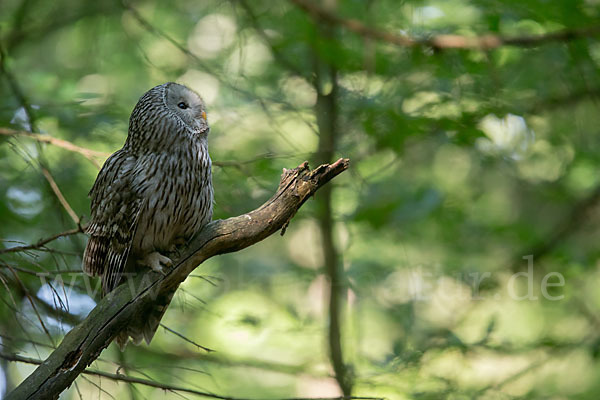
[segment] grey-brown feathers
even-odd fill
[[[91,202],[91,222],[87,230],[90,237],[83,257],[83,268],[88,274],[101,277],[104,294],[111,291],[120,281],[126,265],[131,266],[153,252],[164,253],[172,248],[175,242],[188,239],[212,219],[213,193],[211,171],[211,162],[208,152],[207,136],[209,132],[204,104],[197,94],[184,86],[173,83],[167,83],[151,89],[142,96],[135,107],[130,118],[128,137],[123,147],[108,159],[101,170],[90,192]],[[163,304],[158,317],[152,318],[154,327],[144,327],[143,337],[150,340],[169,302]],[[127,330],[138,339],[142,336],[133,326]]]

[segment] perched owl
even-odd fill
[[[164,254],[191,237],[212,219],[213,193],[211,167],[207,141],[209,131],[204,104],[198,94],[186,87],[175,83],[165,83],[151,89],[140,98],[130,117],[128,135],[124,146],[106,160],[89,194],[91,198],[91,221],[87,229],[89,239],[83,258],[83,270],[89,275],[101,277],[103,294],[110,292],[121,282],[124,273],[132,272],[143,265],[158,271],[173,264]],[[164,298],[158,299],[152,310],[133,321],[115,340],[123,349],[130,335],[137,345],[144,339],[150,342],[172,297],[173,293]]]

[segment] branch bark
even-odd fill
[[[6,400],[27,399],[54,399],[78,377],[100,354],[119,332],[163,295],[172,291],[202,262],[213,256],[241,250],[262,240],[281,229],[283,233],[289,222],[304,202],[323,185],[348,168],[349,159],[341,159],[331,164],[324,164],[311,171],[306,162],[291,170],[284,170],[277,192],[265,203],[257,209],[246,214],[224,220],[213,221],[201,230],[191,242],[186,245],[175,262],[175,267],[168,271],[164,276],[151,271],[130,278],[126,284],[122,284],[100,301],[83,322],[70,331],[59,346],[38,368],[7,396]]]

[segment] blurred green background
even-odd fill
[[[200,93],[207,103],[216,200],[215,219],[235,216],[256,208],[275,191],[282,169],[349,157],[352,167],[304,205],[283,237],[275,235],[244,251],[207,260],[181,287],[163,320],[165,326],[216,352],[208,353],[161,327],[150,346],[129,346],[123,354],[112,344],[89,368],[220,395],[247,398],[377,396],[392,399],[511,399],[516,398],[597,399],[600,394],[600,280],[598,234],[600,215],[600,98],[600,43],[595,36],[575,33],[530,46],[505,44],[493,49],[450,49],[419,45],[408,47],[350,31],[342,20],[354,20],[392,35],[425,38],[447,33],[476,38],[488,34],[521,37],[599,26],[599,0],[537,1],[422,0],[240,1],[77,1],[5,0],[0,3],[0,233],[0,249],[27,244],[76,227],[63,202],[85,221],[90,212],[87,194],[106,155],[120,148],[126,137],[128,116],[139,97],[152,86],[169,81],[183,82]],[[43,359],[94,305],[79,268],[86,237],[79,233],[52,242],[41,249],[0,254],[0,353]],[[196,398],[191,394],[82,374],[60,398]],[[35,366],[0,359],[0,395],[22,381]],[[24,136],[27,131],[63,140],[100,153],[83,154]],[[65,198],[60,202],[51,180]]]

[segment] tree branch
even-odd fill
[[[438,35],[428,38],[416,38],[404,35],[399,35],[391,32],[368,26],[355,19],[346,19],[339,16],[327,9],[310,0],[290,0],[296,5],[314,18],[327,23],[338,25],[363,37],[373,39],[402,47],[429,47],[441,50],[446,49],[474,49],[486,50],[493,49],[503,46],[532,47],[551,42],[559,42],[600,35],[600,26],[594,26],[576,29],[567,29],[540,35],[533,35],[513,37],[506,37],[498,35],[488,34],[476,37],[471,37],[448,34]]]
[[[311,171],[306,162],[291,170],[284,170],[277,192],[265,203],[255,210],[240,216],[214,221],[203,228],[195,238],[182,249],[181,255],[175,262],[175,267],[162,276],[150,270],[132,277],[124,284],[119,286],[98,303],[83,322],[70,331],[59,346],[38,368],[7,396],[7,400],[24,399],[56,399],[111,342],[115,336],[129,324],[144,315],[144,311],[152,306],[157,298],[175,290],[200,263],[215,255],[238,251],[258,242],[286,226],[304,202],[323,185],[348,168],[349,159],[340,159],[332,164],[324,164]]]
[[[115,374],[102,371],[85,369],[83,372],[84,374],[102,377],[117,381],[125,382],[131,384],[139,384],[156,388],[168,391],[177,392],[188,393],[203,397],[224,400],[249,400],[247,399],[218,395],[211,393],[169,384],[160,383],[152,380],[129,376],[118,373]],[[29,364],[38,365],[42,364],[41,360],[26,357],[16,354],[0,353],[0,359],[16,362],[20,362]],[[372,397],[333,397],[317,399],[315,398],[307,399],[297,398],[281,399],[284,400],[342,400],[346,399],[351,400],[383,400],[382,398]]]
[[[34,244],[18,246],[0,249],[0,254],[6,253],[19,252],[31,250],[40,249],[44,247],[48,243],[58,239],[64,237],[75,235],[83,232],[84,227],[79,224],[77,228],[62,232],[40,240]]]
[[[1,42],[0,45],[0,75],[4,76],[13,94],[25,112],[27,118],[25,122],[24,127],[29,133],[37,131],[37,119],[30,101],[26,97],[16,77],[6,65],[7,56]],[[39,166],[44,177],[48,183],[51,189],[63,207],[77,225],[80,221],[66,200],[51,175],[49,166],[43,154],[42,148],[39,141],[36,143],[38,152],[36,157],[30,157],[36,161]]]
[[[97,151],[78,146],[68,141],[51,136],[10,129],[8,128],[0,127],[0,135],[13,136],[23,136],[31,138],[39,142],[51,144],[55,146],[60,147],[69,151],[76,152],[84,156],[98,168],[100,168],[99,160],[105,159],[111,154],[105,152]]]
[[[79,226],[80,224],[80,220],[79,218],[64,196],[48,169],[42,166],[41,169],[42,173],[48,182],[52,190],[60,203],[76,225]]]
[[[18,136],[27,137],[42,143],[47,143],[64,149],[73,152],[78,153],[86,158],[99,169],[102,168],[98,161],[102,161],[109,157],[111,153],[94,150],[82,147],[68,141],[48,135],[12,129],[4,127],[0,127],[0,135],[11,136]],[[287,155],[275,155],[270,153],[266,153],[250,159],[238,161],[236,160],[227,160],[223,161],[213,160],[211,165],[219,167],[235,167],[240,168],[244,165],[271,158],[277,158],[290,157]]]

